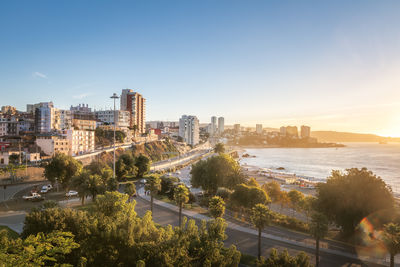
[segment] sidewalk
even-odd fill
[[[373,259],[365,257],[360,257],[354,254],[335,250],[324,248],[320,248],[320,251],[336,255],[358,260],[362,260],[364,262],[368,262],[380,264],[387,264],[387,262],[382,259]],[[291,240],[286,238],[280,237],[265,233],[262,233],[262,237],[281,242],[305,248],[314,250],[316,246],[302,242]],[[257,238],[258,236],[258,230],[251,228],[241,226],[231,221],[227,221],[227,228],[238,231],[247,233],[253,235]],[[182,214],[187,217],[199,220],[213,220],[210,217],[197,213],[193,211],[182,209]],[[180,209],[176,206],[156,199],[154,199],[154,204],[168,209],[178,213]],[[138,197],[150,201],[150,196],[145,195],[143,187],[138,190]]]

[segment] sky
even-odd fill
[[[400,137],[400,1],[313,1],[259,0],[143,1],[80,1],[76,0],[36,1],[2,0],[0,4],[0,106],[9,105],[25,110],[26,104],[51,101],[60,109],[83,103],[97,109],[112,108],[111,93],[120,93],[122,88],[132,88],[147,98],[147,120],[178,120],[182,114],[197,115],[201,122],[209,122],[212,115],[225,117],[226,124],[239,123],[249,127],[261,122],[265,127],[279,127],[283,125],[310,125],[313,130],[330,130],[380,134]]]

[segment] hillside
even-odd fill
[[[345,132],[327,131],[312,131],[310,136],[317,138],[319,142],[383,142],[381,141],[390,142],[400,142],[400,138],[398,138],[382,137],[377,135],[371,134],[365,134]]]

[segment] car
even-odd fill
[[[43,197],[39,194],[35,192],[31,193],[31,195],[23,196],[23,199],[27,201],[40,201],[44,200],[44,197]]]
[[[44,194],[48,192],[49,191],[47,186],[43,186],[40,192],[42,194]]]
[[[145,179],[141,179],[140,182],[144,184],[148,181]]]
[[[65,197],[78,196],[78,192],[73,190],[68,191],[65,195],[67,196]]]

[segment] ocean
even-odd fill
[[[358,167],[359,168],[366,167],[384,180],[387,184],[391,186],[393,191],[396,195],[400,195],[400,143],[379,144],[377,143],[343,143],[347,147],[337,148],[257,148],[245,149],[246,153],[256,157],[245,158],[241,158],[240,162],[247,165],[270,169],[284,173],[295,174],[299,176],[306,176],[313,177],[320,180],[325,180],[330,174],[332,170],[339,170],[343,171],[348,168]],[[283,166],[284,170],[278,170],[276,169]]]

